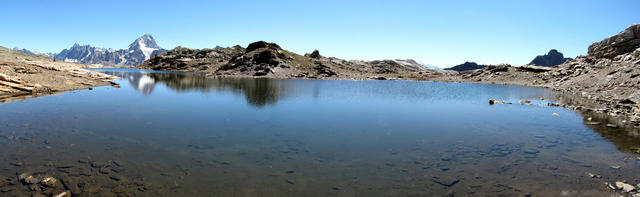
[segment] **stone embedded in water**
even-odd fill
[[[44,178],[41,182],[40,180],[40,184],[46,187],[55,187],[57,182],[57,180],[55,178],[51,177],[46,177],[48,178]]]
[[[617,188],[622,190],[626,192],[630,192],[636,189],[635,188],[635,187],[629,184],[622,182],[618,181],[617,183],[616,181],[616,186]]]
[[[70,197],[70,192],[66,191],[64,192],[63,192],[54,196],[55,197]]]
[[[608,124],[605,126],[612,128],[617,128],[617,125],[613,124]]]
[[[552,116],[556,117],[559,116],[561,116],[557,113],[552,113]]]
[[[531,149],[531,148],[529,149],[525,149],[523,152],[527,154],[535,154],[539,153],[539,150],[535,149]]]
[[[531,103],[531,101],[529,100],[520,100],[519,103]]]

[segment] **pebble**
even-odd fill
[[[41,182],[40,180],[40,184],[46,187],[55,187],[57,182],[57,180],[55,178],[51,177],[46,177],[48,178],[44,178]]]
[[[561,116],[557,113],[552,113],[552,116],[556,117],[559,116]]]

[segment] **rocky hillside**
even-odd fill
[[[543,55],[536,56],[529,64],[530,65],[551,67],[559,65],[568,61],[572,60],[572,58],[565,58],[563,54],[559,52],[555,49],[551,49],[547,54]]]
[[[465,63],[451,67],[452,68],[446,68],[443,70],[451,70],[460,72],[473,70],[485,68],[487,66],[485,65],[478,65],[477,63],[473,62],[465,62]]]
[[[82,69],[82,65],[60,61],[54,62],[52,58],[42,55],[29,55],[21,52],[0,47],[0,103],[23,98],[36,96],[40,94],[48,94],[63,91],[88,88],[95,86],[108,85],[118,85],[110,81],[116,78],[112,76]]]
[[[205,72],[217,76],[261,77],[282,78],[322,78],[345,79],[371,79],[424,78],[430,75],[442,74],[444,72],[429,68],[412,60],[378,60],[374,61],[346,60],[330,57],[324,57],[317,50],[309,54],[301,55],[282,49],[278,44],[259,41],[250,44],[245,48],[238,46],[227,48],[205,49],[190,49],[179,47],[169,51],[163,55],[158,55],[143,63],[140,68],[159,70],[196,71]]]
[[[589,47],[588,54],[554,67],[544,67],[530,66],[512,67],[508,65],[497,67],[490,67],[450,78],[445,77],[440,79],[446,81],[463,81],[505,84],[513,84],[546,87],[572,94],[586,101],[577,103],[574,107],[578,109],[603,112],[613,116],[624,117],[626,122],[640,127],[640,24],[634,24],[618,34],[595,43]],[[585,105],[588,101],[593,104]]]
[[[70,48],[62,51],[54,56],[56,59],[70,62],[74,62],[84,64],[98,64],[106,66],[136,66],[140,64],[144,61],[149,59],[153,56],[167,51],[157,45],[154,38],[150,34],[146,34],[137,39],[126,49],[115,50],[95,47],[88,45],[83,45],[75,44]]]

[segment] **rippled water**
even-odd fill
[[[106,69],[100,71],[120,76],[121,88],[105,87],[70,92],[0,105],[0,179],[1,195],[26,195],[40,193],[47,188],[30,192],[28,184],[19,182],[16,177],[24,172],[42,177],[52,176],[62,180],[51,193],[74,189],[77,194],[90,195],[181,196],[437,196],[441,195],[514,196],[529,194],[541,196],[600,196],[612,193],[603,183],[623,180],[636,184],[640,176],[640,161],[636,152],[640,146],[637,132],[582,123],[590,116],[594,122],[606,118],[591,114],[583,115],[563,108],[537,105],[549,102],[557,94],[544,89],[515,86],[457,83],[386,81],[277,80],[271,79],[210,79],[196,73],[145,72],[122,69]],[[511,101],[513,105],[488,105],[488,99]],[[533,100],[534,105],[518,104],[520,99]],[[589,172],[603,178],[590,178]]]

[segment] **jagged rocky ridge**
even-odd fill
[[[636,127],[640,127],[640,24],[633,24],[618,34],[591,45],[587,55],[579,56],[556,67],[527,66],[513,67],[509,65],[503,65],[498,68],[493,66],[456,76],[449,76],[433,80],[454,81],[466,81],[473,82],[523,85],[545,87],[564,92],[575,96],[572,101],[568,101],[568,106],[580,110],[601,112],[622,119],[621,123],[634,125]]]
[[[529,64],[530,65],[543,66],[551,67],[559,65],[568,61],[572,60],[572,58],[565,58],[563,54],[559,52],[555,49],[551,49],[547,54],[543,55],[536,56]]]
[[[88,45],[84,45],[74,44],[71,48],[62,50],[62,51],[54,56],[56,59],[70,62],[74,62],[84,64],[98,64],[106,66],[136,66],[156,55],[167,51],[157,45],[154,38],[150,34],[146,34],[137,39],[126,49],[115,50],[95,47]]]
[[[205,49],[191,49],[178,47],[163,54],[154,57],[140,65],[141,68],[160,70],[194,71],[205,72],[217,76],[236,76],[253,77],[257,76],[277,78],[329,78],[352,79],[377,79],[418,78],[430,75],[442,74],[444,72],[429,68],[413,60],[404,60],[400,59],[390,60],[363,61],[359,60],[345,60],[332,57],[324,57],[316,50],[310,54],[301,55],[282,49],[278,44],[259,41],[250,44],[245,48],[238,46],[227,48]]]

